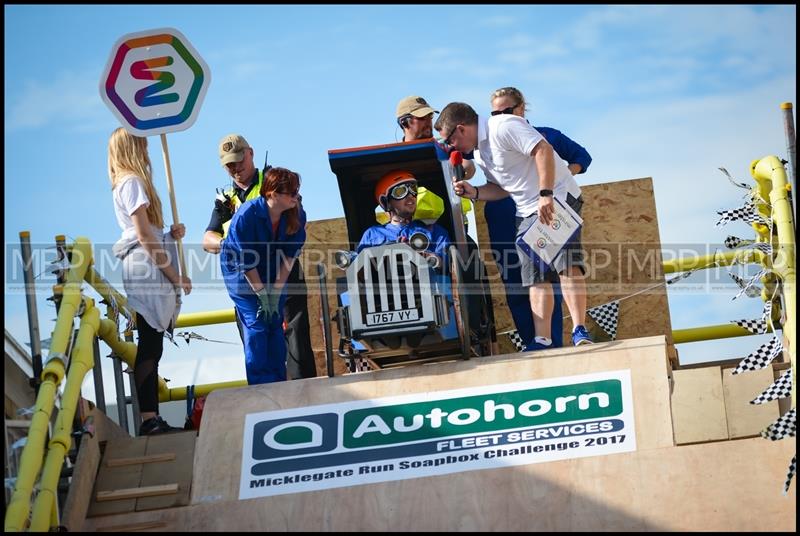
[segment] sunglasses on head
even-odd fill
[[[389,191],[389,195],[392,199],[399,200],[405,199],[409,194],[417,197],[417,184],[408,182],[396,185]]]
[[[491,112],[491,116],[494,116],[504,114],[512,114],[513,116],[513,111],[516,106],[511,106],[501,110],[496,110]]]

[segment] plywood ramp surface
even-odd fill
[[[794,439],[773,442],[758,438],[644,450],[635,452],[352,487],[241,501],[225,501],[87,520],[86,531],[105,526],[156,522],[165,524],[161,531],[465,531],[469,530],[514,531],[794,531],[796,520],[796,478],[787,497],[781,493],[787,465],[796,448]]]

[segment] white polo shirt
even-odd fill
[[[522,117],[509,114],[500,114],[486,119],[478,118],[478,145],[474,155],[475,163],[481,167],[488,181],[498,185],[510,194],[516,206],[516,216],[527,217],[538,211],[539,185],[539,176],[535,161],[531,154],[533,148],[545,138]],[[577,198],[581,195],[581,190],[564,161],[554,152],[555,171],[554,196],[561,200],[565,200],[568,193]]]

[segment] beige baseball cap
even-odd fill
[[[424,98],[417,96],[409,96],[404,98],[397,104],[396,117],[399,118],[405,115],[412,115],[416,117],[424,117],[433,113],[437,113],[439,112],[430,107]]]
[[[221,163],[223,167],[230,163],[237,162],[241,162],[244,158],[245,150],[251,147],[243,136],[236,134],[229,134],[220,140],[219,149],[219,154]]]

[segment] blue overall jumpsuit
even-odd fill
[[[260,302],[243,274],[255,267],[262,282],[269,288],[275,283],[280,263],[298,257],[306,238],[305,227],[306,217],[301,208],[300,228],[295,234],[287,235],[286,215],[282,213],[277,230],[274,234],[266,200],[262,197],[244,203],[234,215],[226,239],[222,241],[221,256],[221,267],[226,286],[243,326],[245,361],[248,384],[252,385],[286,380],[286,345],[282,325],[282,314],[266,318],[260,311]],[[282,311],[286,301],[286,287],[284,287],[277,310]]]

